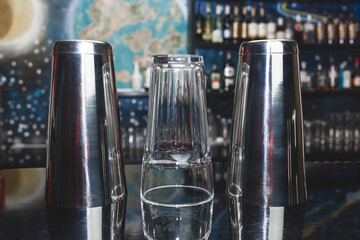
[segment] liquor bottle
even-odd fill
[[[360,88],[360,74],[359,61],[359,57],[356,57],[355,59],[354,68],[354,72],[352,78],[352,87],[354,88],[358,88],[356,89]]]
[[[279,17],[277,20],[277,24],[276,33],[275,35],[276,39],[283,39],[285,38],[285,34],[284,21],[282,17]]]
[[[241,33],[240,38],[243,39],[247,39],[248,37],[248,20],[247,11],[247,7],[245,4],[242,9],[242,14],[241,29]]]
[[[343,122],[344,124],[343,115],[339,113],[335,113],[335,126],[334,131],[335,129],[334,140],[334,148],[335,152],[340,152],[344,151],[342,149],[344,138],[344,133],[343,128],[344,130]]]
[[[272,10],[270,9],[268,16],[268,21],[266,25],[266,38],[269,39],[273,39],[275,38],[276,28],[276,24],[273,18],[272,14]]]
[[[139,64],[138,62],[134,62],[134,71],[132,75],[131,76],[132,90],[135,91],[141,91],[142,86],[142,82],[143,78],[139,70]]]
[[[217,64],[213,64],[212,69],[211,76],[210,74],[211,86],[211,90],[215,91],[219,91],[221,88],[221,75],[219,71],[218,72]]]
[[[338,86],[338,73],[335,64],[334,58],[332,57],[330,57],[330,62],[328,72],[328,85],[330,90],[336,90]]]
[[[307,70],[306,67],[307,63],[306,61],[302,61],[301,63],[300,78],[301,82],[301,86],[302,90],[307,91],[311,90],[312,88],[311,80],[311,76]]]
[[[219,4],[217,4],[216,7],[216,15],[214,20],[214,24],[212,32],[212,42],[217,43],[222,43],[223,41],[223,30],[222,15],[221,17],[222,11],[222,6]]]
[[[353,150],[354,135],[353,130],[354,129],[353,122],[353,114],[350,114],[349,110],[347,110],[345,114],[344,120],[345,120],[344,124],[343,133],[344,138],[343,143],[344,143],[343,147],[343,151],[346,152],[352,152]]]
[[[303,25],[301,21],[301,17],[298,13],[296,16],[296,21],[293,26],[293,28],[294,40],[297,41],[298,44],[303,44]]]
[[[230,5],[225,5],[225,16],[223,20],[223,38],[225,43],[229,43],[232,37],[232,20],[230,16]]]
[[[223,76],[224,74],[224,90],[227,91],[232,91],[234,90],[235,76],[235,67],[232,61],[231,60],[231,51],[227,51],[226,59],[224,69]]]
[[[288,39],[293,39],[293,29],[291,19],[288,15],[286,18],[285,38]]]
[[[347,33],[349,41],[348,43],[351,44],[355,44],[356,38],[356,25],[354,17],[354,14],[352,10],[351,9],[349,16],[349,18],[347,28]]]
[[[145,73],[144,84],[145,91],[147,91],[148,93],[150,84],[151,76],[151,69],[149,65],[146,69]]]
[[[203,26],[202,39],[205,41],[211,41],[212,39],[212,24],[211,7],[211,3],[207,3],[206,6],[206,14],[204,18]]]
[[[253,7],[251,9],[251,19],[248,25],[248,38],[251,39],[256,39],[257,37],[258,24],[256,20],[256,9],[257,8]]]
[[[263,39],[267,38],[266,37],[266,27],[265,16],[265,12],[264,7],[260,7],[259,14],[260,12],[260,16],[259,21],[257,27],[258,27],[257,32],[258,38]]]
[[[313,23],[312,22],[312,17],[309,13],[307,16],[307,20],[305,24],[304,25],[304,37],[303,35],[304,43],[307,44],[314,44],[315,42],[315,27]]]
[[[195,16],[195,39],[198,40],[202,40],[203,28],[203,17],[202,13],[201,4],[200,2],[197,2],[197,12]]]
[[[325,69],[324,69],[318,56],[316,56],[318,60],[317,61],[317,67],[315,75],[315,90],[318,91],[322,91],[327,89],[326,82],[327,75]]]
[[[339,89],[350,89],[351,87],[351,69],[349,66],[348,62],[345,60],[340,64],[339,77]]]
[[[325,41],[324,24],[321,19],[318,19],[317,23],[316,24],[316,35],[315,33],[316,37],[316,42],[319,46],[320,45],[324,44]]]
[[[326,29],[326,38],[328,42],[329,45],[331,45],[335,43],[335,26],[332,15],[332,11],[330,10],[329,9],[328,18]]]
[[[346,23],[344,18],[344,14],[343,10],[341,10],[339,16],[339,21],[337,27],[337,33],[339,41],[339,44],[343,45],[343,44],[348,42],[347,35],[347,28]]]
[[[234,6],[234,16],[232,24],[232,35],[233,43],[235,43],[235,44],[239,42],[240,34],[240,23],[239,10],[238,6]]]

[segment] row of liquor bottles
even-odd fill
[[[326,153],[360,153],[360,112],[331,112],[326,119],[304,120],[304,131],[305,153],[309,154]]]
[[[238,5],[233,6],[217,4],[215,6],[215,15],[212,14],[212,3],[197,2],[194,27],[196,40],[217,43],[232,43],[236,44],[245,39],[249,40],[254,39],[294,39],[300,44],[327,44],[331,45],[338,44],[342,45],[349,44],[355,44],[359,39],[359,25],[355,20],[353,11],[346,11],[341,8],[340,9],[338,18],[333,18],[332,9],[326,11],[327,16],[317,14],[315,19],[312,14],[306,14],[306,21],[304,14],[300,14],[294,15],[295,20],[289,16],[285,18],[281,17],[274,18],[273,9],[269,8],[267,9],[263,6],[258,7],[245,5],[242,6],[242,14]],[[204,7],[205,5],[205,13],[203,14]]]
[[[345,153],[360,153],[360,113],[356,112],[352,113],[348,112],[340,112],[332,113],[323,120],[318,119],[312,120],[304,119],[304,133],[305,153],[308,154]],[[213,158],[216,159],[227,159],[229,155],[231,124],[231,119],[212,112],[210,108],[208,110],[209,135]],[[146,127],[133,126],[122,128],[122,142],[125,155],[124,158],[132,160],[141,159],[146,137]]]
[[[236,77],[236,69],[231,57],[231,51],[227,51],[226,55],[226,59],[224,65],[222,69],[216,64],[212,64],[212,70],[210,74],[206,74],[205,76],[207,85],[207,89],[211,91],[233,91],[234,89]]]
[[[349,56],[341,61],[336,62],[334,57],[332,55],[329,59],[329,61],[324,61],[320,59],[319,55],[315,55],[315,63],[316,68],[311,70],[307,67],[314,62],[307,63],[309,62],[303,61],[300,64],[300,75],[302,90],[309,91],[316,90],[314,91],[335,90],[356,89],[360,89],[360,61],[359,57],[355,57]]]
[[[360,89],[360,58],[356,56],[355,58],[349,56],[341,61],[337,62],[333,56],[329,57],[329,61],[323,61],[319,55],[315,55],[315,64],[311,61],[301,61],[300,66],[300,77],[302,90],[307,91],[341,90],[356,89]],[[219,66],[213,63],[211,72],[206,77],[207,89],[211,91],[233,91],[234,89],[236,77],[236,69],[231,57],[231,52],[227,50],[226,58],[224,66]],[[315,69],[308,68],[315,65]]]

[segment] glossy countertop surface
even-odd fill
[[[127,201],[110,209],[73,211],[69,209],[47,209],[44,201],[46,169],[41,168],[2,170],[0,174],[0,240],[15,239],[145,239],[142,232],[142,223],[139,193],[141,170],[141,165],[125,165],[128,192]],[[305,206],[284,211],[292,214],[285,214],[284,224],[279,227],[282,228],[282,236],[272,239],[300,239],[302,234],[303,239],[360,239],[360,188],[359,163],[339,162],[337,163],[317,163],[307,164],[307,171],[308,199]],[[229,202],[224,193],[227,165],[223,163],[214,163],[215,193],[213,223],[210,239],[271,239],[259,237],[259,233],[266,231],[274,231],[274,223],[266,229],[264,222],[269,221],[263,209],[240,207],[235,203]],[[234,224],[234,217],[241,215],[243,211],[251,212],[253,217],[251,221]],[[101,221],[102,230],[92,228],[94,221]],[[122,219],[119,215],[126,206],[126,216]],[[113,225],[105,219],[117,219]],[[1,195],[5,196],[1,201]],[[278,231],[279,226],[275,226]]]

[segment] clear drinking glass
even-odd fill
[[[141,187],[140,194],[142,207],[143,229],[146,236],[151,239],[207,239],[210,233],[212,220],[213,196],[213,181],[207,118],[206,111],[206,99],[204,81],[204,68],[202,56],[186,55],[158,55],[152,57],[151,68],[151,82],[149,96],[149,107],[147,137],[143,159]]]

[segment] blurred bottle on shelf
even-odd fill
[[[347,28],[344,16],[344,11],[341,9],[340,11],[338,24],[337,25],[337,34],[339,42],[339,44],[343,45],[344,44],[348,42],[347,35]]]
[[[357,113],[353,115],[353,148],[353,152],[360,152],[360,113]]]
[[[352,74],[351,69],[349,65],[348,61],[344,60],[340,65],[339,76],[339,89],[343,90],[346,89],[351,89],[351,76]]]
[[[248,22],[247,6],[245,4],[242,8],[242,12],[241,27],[241,33],[240,38],[244,39],[248,38],[248,24],[249,20]]]
[[[320,134],[320,151],[321,153],[325,153],[326,151],[326,146],[327,130],[327,122],[322,120],[319,122]]]
[[[219,91],[221,88],[221,75],[219,71],[218,72],[218,68],[217,64],[213,64],[212,67],[212,71],[210,75],[211,86],[211,90],[214,91]]]
[[[229,143],[230,137],[230,131],[231,125],[229,125],[225,117],[221,118],[221,132],[220,136],[222,140],[221,145],[222,153],[221,151],[221,156],[223,159],[227,159],[229,154],[229,147],[230,141]]]
[[[149,56],[147,56],[146,59],[146,69],[143,74],[144,76],[144,88],[147,93],[149,90],[151,78],[150,74],[151,70],[150,65],[151,61],[151,57]]]
[[[298,13],[296,16],[296,21],[293,26],[293,31],[294,39],[299,45],[303,44],[303,33],[304,29],[303,25],[301,21],[301,17]]]
[[[132,90],[135,91],[141,91],[142,87],[142,82],[143,78],[139,70],[139,64],[136,60],[134,63],[134,71],[132,75],[131,76]]]
[[[324,153],[326,149],[327,127],[327,123],[325,121],[321,120],[313,120],[311,126],[312,126],[311,131],[311,151],[314,153]]]
[[[128,139],[127,137],[128,148],[129,152],[128,153],[129,159],[136,159],[136,155],[134,134],[134,128],[130,127],[127,132],[129,133],[127,135]]]
[[[277,39],[285,39],[285,35],[284,20],[282,17],[279,17],[277,20],[277,25],[275,37]]]
[[[232,20],[230,14],[230,5],[225,5],[225,12],[224,10],[225,16],[223,20],[223,38],[225,43],[229,43],[231,41],[232,37]]]
[[[206,6],[206,12],[203,23],[202,39],[205,41],[211,41],[212,39],[212,22],[211,7],[211,3],[207,3]]]
[[[234,7],[234,15],[232,25],[232,40],[234,44],[238,43],[240,38],[241,29],[240,22],[239,9],[237,5],[235,6]]]
[[[251,9],[251,19],[248,25],[248,38],[254,40],[252,39],[256,39],[258,36],[257,29],[258,31],[258,24],[256,18],[256,9],[257,8],[253,7]]]
[[[235,67],[231,59],[231,51],[227,51],[225,64],[223,73],[224,77],[224,90],[227,91],[232,91],[234,90],[235,80]]]
[[[315,33],[316,37],[316,43],[319,45],[321,45],[325,43],[325,33],[324,24],[322,20],[323,19],[318,19],[316,25],[316,29]]]
[[[327,74],[320,60],[320,58],[317,54],[316,56],[317,66],[315,74],[315,85],[314,89],[317,91],[323,91],[327,89],[326,81],[327,77]]]
[[[328,85],[330,90],[336,90],[338,86],[338,74],[337,69],[335,63],[334,57],[332,56],[331,56],[329,61],[328,76]]]
[[[329,45],[333,45],[335,42],[335,26],[332,14],[332,10],[330,9],[328,12],[328,18],[326,26],[326,36],[327,42]]]
[[[310,154],[311,152],[311,140],[312,132],[311,127],[312,122],[304,119],[303,123],[304,125],[304,149],[306,154]]]
[[[269,11],[267,24],[266,25],[266,38],[269,39],[275,39],[276,29],[276,24],[273,17],[272,10],[271,8]]]
[[[335,137],[334,148],[335,152],[342,152],[343,147],[343,143],[344,137],[343,138],[344,133],[343,129],[343,115],[339,113],[336,113],[335,116],[335,130],[334,139]]]
[[[215,43],[222,43],[223,41],[223,23],[221,13],[222,15],[222,6],[219,4],[217,4],[216,7],[216,15],[214,21],[212,33],[212,42]]]
[[[312,17],[309,13],[307,16],[307,20],[305,24],[304,25],[304,32],[303,39],[305,44],[315,44],[315,27],[313,23],[312,22]]]
[[[195,23],[195,39],[198,40],[202,40],[203,36],[203,30],[204,26],[203,25],[203,20],[204,22],[201,6],[201,2],[197,2],[196,7]]]
[[[265,14],[265,10],[263,6],[261,6],[259,12],[260,15],[259,20],[257,27],[257,37],[260,39],[265,39],[266,37],[266,29]]]
[[[286,18],[285,38],[288,39],[294,39],[293,32],[293,27],[291,19],[288,15]]]
[[[300,76],[301,82],[301,86],[302,90],[307,91],[313,90],[312,89],[311,76],[308,70],[307,69],[307,63],[306,61],[302,61],[301,64]]]
[[[343,132],[344,136],[344,147],[343,151],[347,153],[349,153],[353,151],[353,139],[354,141],[353,134],[354,134],[353,129],[353,125],[352,115],[348,112],[345,113],[344,122],[344,128]]]
[[[216,123],[215,117],[210,108],[208,108],[207,111],[208,120],[208,124],[209,140],[211,145],[213,145],[213,142],[215,141],[217,134],[216,135],[216,130],[215,121]]]
[[[330,118],[328,130],[328,150],[330,153],[334,152],[335,138],[335,115],[334,113],[330,113]]]
[[[145,71],[144,86],[145,91],[149,91],[150,82],[151,78],[150,80],[150,74],[151,70],[150,69],[150,65],[148,65]]]
[[[355,57],[354,68],[354,72],[352,78],[352,87],[358,89],[360,88],[360,66],[359,57]]]
[[[347,27],[347,32],[349,41],[347,42],[351,45],[356,43],[356,25],[357,25],[354,18],[354,13],[352,9],[349,14],[349,17]]]

